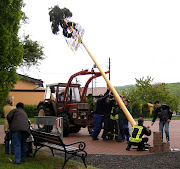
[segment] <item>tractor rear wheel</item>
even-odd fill
[[[51,113],[47,111],[43,105],[40,105],[38,109],[38,117],[52,116],[51,115]],[[44,130],[46,132],[50,133],[52,131],[53,127],[52,125],[46,125],[40,124],[42,125],[38,125],[38,128]]]

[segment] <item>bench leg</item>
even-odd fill
[[[66,163],[68,160],[66,159],[67,157],[65,156],[67,156],[65,151],[64,161],[63,165],[61,169],[63,169],[64,168]]]
[[[41,147],[42,149],[42,146],[38,148],[37,149],[37,145],[34,153],[33,156],[34,157],[37,152]]]
[[[62,169],[66,166],[65,165],[68,161],[70,159],[75,156],[80,157],[83,161],[85,168],[87,168],[87,166],[85,161],[86,155],[87,157],[87,152],[83,151],[81,154],[75,153],[71,154],[67,159],[67,155],[65,151],[65,155],[64,159],[65,157],[64,163],[62,167]]]
[[[50,148],[51,150],[52,155],[54,156],[53,148]]]
[[[87,154],[88,153],[84,152],[81,157],[81,158],[83,161],[85,168],[87,168],[86,161],[85,163],[85,159],[87,155]]]

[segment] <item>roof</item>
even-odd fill
[[[34,83],[39,85],[42,86],[43,86],[43,81],[41,79],[37,79],[24,75],[18,74],[19,78],[22,79],[27,80]]]
[[[86,95],[89,96],[87,95],[92,94],[93,91],[93,96],[100,96],[98,95],[103,94],[104,95],[107,90],[107,87],[95,87],[95,89],[94,87],[92,91],[92,88],[88,88],[87,91]]]

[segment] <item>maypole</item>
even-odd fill
[[[52,7],[49,13],[50,17],[50,21],[52,22],[52,27],[51,25],[52,31],[56,35],[59,30],[59,25],[62,27],[63,31],[63,35],[67,38],[71,39],[70,46],[72,48],[74,48],[74,50],[77,50],[80,44],[82,44],[99,70],[101,74],[105,80],[109,88],[113,94],[117,101],[119,105],[122,109],[128,120],[132,126],[136,125],[136,123],[127,109],[119,95],[108,79],[98,63],[86,46],[82,40],[82,37],[84,33],[84,31],[80,25],[72,22],[67,21],[67,17],[68,18],[72,17],[72,14],[69,9],[65,8],[61,9],[57,6],[56,5],[53,9]]]

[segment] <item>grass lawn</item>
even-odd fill
[[[60,157],[53,157],[52,154],[49,154],[45,152],[39,151],[36,155],[35,157],[30,157],[26,159],[26,162],[22,162],[21,164],[15,164],[13,163],[14,159],[14,156],[12,155],[5,154],[5,146],[1,144],[0,145],[0,168],[3,169],[60,169],[63,163],[64,159]],[[67,162],[65,166],[65,169],[85,169],[84,165],[82,163],[82,165],[78,163],[71,160]],[[89,169],[96,169],[94,168],[90,166]]]

